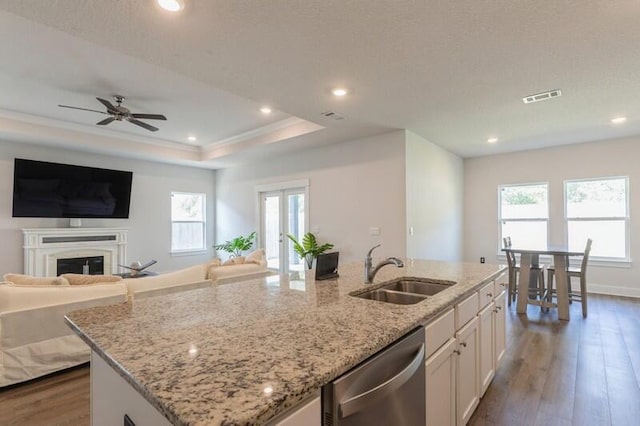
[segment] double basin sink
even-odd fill
[[[415,278],[398,278],[390,281],[377,288],[353,295],[355,297],[372,300],[404,305],[419,303],[429,297],[449,288],[457,283],[452,281]]]

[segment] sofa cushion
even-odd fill
[[[15,284],[24,285],[36,285],[41,286],[56,285],[60,285],[67,286],[71,284],[64,278],[62,277],[36,277],[27,275],[8,273],[4,275],[4,280],[11,282]]]
[[[114,275],[95,275],[73,274],[62,274],[61,277],[65,278],[69,283],[71,285],[84,285],[100,283],[110,283],[120,281],[122,280],[122,277]]]
[[[207,279],[216,280],[222,278],[256,274],[267,271],[266,265],[266,261],[261,264],[251,263],[238,264],[216,267],[209,267],[207,274]]]
[[[130,294],[136,293],[136,292],[162,288],[172,287],[178,285],[192,283],[205,280],[205,271],[206,265],[200,264],[176,271],[162,274],[155,276],[150,276],[138,278],[124,278],[121,282],[126,284]]]
[[[261,264],[265,259],[265,253],[264,249],[257,249],[246,256],[244,263],[252,263]]]

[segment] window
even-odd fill
[[[592,257],[625,259],[629,258],[628,232],[629,228],[628,195],[628,177],[613,177],[597,179],[565,181],[565,207],[567,242],[570,250],[583,250],[588,238],[593,239],[593,247],[591,253]]]
[[[503,238],[509,236],[514,246],[531,247],[547,247],[547,233],[549,212],[548,203],[548,183],[537,183],[535,184],[509,185],[502,185],[499,189],[499,197],[500,245],[502,245]]]
[[[197,193],[172,192],[171,197],[172,242],[171,243],[171,252],[185,252],[206,250],[206,242],[205,234],[206,230],[205,209],[205,194]]]

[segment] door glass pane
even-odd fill
[[[501,198],[501,219],[515,219],[548,218],[548,199],[547,184],[534,184],[528,185],[507,186],[501,187],[500,200]]]
[[[568,241],[569,249],[583,252],[588,238],[593,239],[592,249],[589,255],[599,257],[610,257],[625,258],[626,246],[626,220],[609,220],[595,221],[586,220],[582,221],[568,221]]]
[[[572,218],[605,217],[627,217],[626,198],[626,178],[618,178],[616,179],[608,179],[588,181],[574,181],[566,183],[567,217]]]
[[[304,198],[304,194],[289,194],[287,197],[288,214],[287,223],[288,234],[292,235],[299,241],[301,241],[305,233],[304,224],[305,213]],[[293,243],[287,239],[287,255],[289,262],[289,271],[303,271],[305,267],[305,261],[298,256],[293,247]]]
[[[265,196],[263,203],[264,215],[264,245],[268,268],[272,268],[279,269],[280,267],[280,211],[280,195],[273,195],[271,196]]]
[[[517,248],[521,247],[534,249],[539,248],[541,249],[546,248],[547,242],[547,221],[502,221],[502,237],[511,237],[512,246]]]

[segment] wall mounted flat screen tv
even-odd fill
[[[13,204],[13,217],[64,218],[128,218],[129,214],[132,179],[132,172],[96,168],[37,161],[15,158]]]

